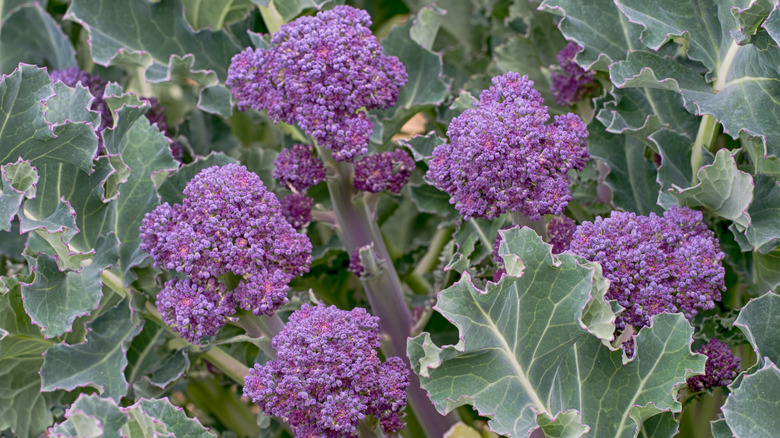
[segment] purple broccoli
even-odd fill
[[[311,213],[314,201],[313,199],[302,193],[291,193],[280,200],[282,214],[287,222],[296,229],[302,229],[311,222]]]
[[[569,250],[588,260],[601,263],[603,274],[611,283],[606,298],[615,300],[626,309],[617,318],[616,325],[619,331],[631,324],[636,330],[649,324],[651,316],[661,313],[681,311],[689,319],[696,315],[699,310],[713,309],[715,300],[719,302],[724,285],[725,270],[721,263],[725,256],[721,250],[713,232],[703,223],[701,212],[684,207],[673,207],[660,217],[652,213],[648,216],[639,216],[633,213],[612,211],[610,218],[597,217],[594,222],[584,222],[576,229]]]
[[[563,217],[551,219],[546,225],[550,244],[551,244],[553,253],[560,253],[567,250],[577,227],[576,222],[572,219],[566,216],[561,216]]]
[[[207,333],[213,334],[224,322],[224,316],[234,312],[237,305],[256,314],[270,314],[287,301],[288,284],[294,277],[307,272],[311,261],[312,246],[307,237],[296,232],[283,217],[280,204],[275,195],[267,190],[258,176],[239,165],[230,164],[220,167],[216,166],[205,169],[196,175],[185,187],[183,202],[174,206],[164,203],[146,215],[140,228],[141,248],[151,254],[156,266],[188,276],[188,280],[169,282],[161,293],[164,299],[158,301],[158,307],[168,323],[178,327],[183,338],[196,339]],[[186,314],[201,315],[210,304],[221,309],[214,312],[216,329],[203,330]],[[224,280],[223,275],[237,278],[238,285],[230,292],[214,282]],[[175,309],[169,304],[177,300],[185,306],[195,306],[192,311]],[[219,306],[226,306],[230,309],[223,311]]]
[[[297,191],[303,191],[325,180],[326,178],[326,172],[322,162],[314,153],[312,145],[294,144],[291,148],[282,150],[274,161],[275,169],[272,176],[283,184]]]
[[[356,155],[365,154],[373,126],[365,111],[376,108],[385,109],[396,103],[400,88],[408,81],[404,66],[396,57],[383,55],[381,46],[370,30],[371,21],[369,15],[364,11],[347,6],[336,6],[333,10],[319,12],[316,16],[305,16],[283,26],[271,39],[271,47],[266,50],[249,48],[234,56],[228,74],[227,83],[240,110],[248,108],[266,109],[273,120],[297,124],[320,144],[330,149],[335,159],[341,161],[352,161]]]
[[[592,88],[594,74],[581,68],[574,60],[575,55],[583,49],[576,43],[570,42],[557,56],[562,73],[553,71],[551,74],[551,91],[556,104],[563,106],[570,106],[582,99]]]
[[[707,358],[704,375],[695,376],[687,379],[687,383],[688,387],[695,391],[700,391],[706,388],[729,385],[739,372],[739,368],[740,358],[736,357],[727,345],[713,338],[706,344],[695,351],[705,355]]]
[[[586,143],[588,132],[582,120],[574,114],[556,116],[551,124],[546,124],[550,117],[539,92],[533,89],[533,82],[524,76],[512,72],[493,78],[493,86],[482,92],[475,108],[467,110],[451,122],[447,132],[449,142],[435,148],[427,176],[436,187],[452,196],[450,201],[466,220],[472,217],[493,219],[505,213],[520,211],[531,219],[538,220],[545,214],[561,214],[571,198],[567,172],[572,169],[582,170],[589,159]]]
[[[269,361],[263,366],[256,364],[245,379],[244,395],[258,405],[266,413],[278,416],[290,424],[297,437],[355,437],[358,423],[370,415],[379,421],[380,426],[385,433],[397,433],[404,425],[399,415],[406,405],[406,389],[409,384],[408,370],[400,357],[390,357],[382,364],[375,350],[380,346],[379,337],[378,318],[370,315],[362,307],[347,311],[321,305],[311,306],[304,304],[302,308],[291,315],[286,326],[272,341],[278,359]]]
[[[399,195],[403,187],[408,181],[415,166],[414,160],[403,150],[395,150],[382,152],[364,157],[355,163],[354,187],[359,190],[374,193],[386,190]]]

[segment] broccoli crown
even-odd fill
[[[661,217],[652,213],[648,216],[639,216],[633,213],[612,211],[610,218],[597,217],[594,222],[583,222],[574,233],[569,250],[589,260],[600,263],[604,276],[611,282],[607,297],[615,300],[626,309],[618,316],[616,323],[618,329],[622,331],[627,323],[638,329],[649,324],[651,315],[669,312],[683,312],[688,319],[702,310],[712,309],[721,296],[720,291],[725,290],[724,281],[725,271],[721,262],[725,257],[714,234],[702,221],[701,212],[684,207],[673,207]]]
[[[313,199],[302,193],[293,193],[284,197],[280,202],[282,214],[287,222],[295,229],[302,229],[311,222],[311,213],[314,201]]]
[[[364,11],[347,6],[336,6],[333,10],[319,12],[316,16],[303,16],[283,26],[271,39],[269,49],[247,49],[235,56],[229,69],[227,82],[240,110],[248,108],[266,109],[273,120],[297,124],[320,144],[330,149],[335,160],[350,161],[357,155],[366,153],[373,125],[364,110],[389,108],[397,100],[400,88],[408,81],[404,66],[396,57],[383,55],[381,46],[370,30],[371,21],[369,15]]]
[[[296,232],[282,215],[280,204],[275,195],[267,190],[257,175],[236,164],[229,164],[221,167],[215,166],[202,170],[185,186],[183,203],[171,206],[165,202],[146,215],[140,228],[141,248],[151,254],[156,266],[188,275],[190,283],[178,282],[169,287],[181,289],[188,285],[198,289],[219,290],[214,286],[207,286],[206,282],[215,281],[221,276],[232,275],[238,279],[238,284],[232,291],[232,297],[219,303],[234,303],[257,314],[270,314],[287,301],[288,284],[291,279],[308,271],[311,260],[312,246],[307,237]],[[168,318],[167,323],[178,324],[175,318]],[[176,296],[184,296],[184,292],[170,292]],[[159,302],[161,313],[166,314]]]
[[[277,359],[268,361],[263,366],[256,364],[245,379],[244,395],[249,398],[268,414],[279,416],[292,426],[296,436],[309,436],[346,437],[357,436],[356,431],[359,421],[370,415],[379,420],[381,428],[387,433],[395,433],[404,426],[399,415],[406,405],[406,392],[409,371],[400,357],[390,357],[383,364],[375,351],[379,346],[378,318],[370,315],[362,307],[347,311],[332,307],[305,305],[291,315],[285,328],[273,338],[272,343],[277,353]]]
[[[275,169],[273,173],[273,177],[294,190],[303,191],[325,180],[326,178],[326,172],[322,162],[313,152],[313,147],[309,145],[299,144],[295,144],[290,148],[282,150],[274,161]]]
[[[450,194],[451,202],[465,219],[473,217],[493,219],[504,213],[518,211],[535,220],[546,214],[561,214],[571,197],[567,172],[571,169],[582,170],[589,159],[586,143],[588,132],[582,120],[574,114],[556,116],[551,124],[545,124],[550,118],[541,96],[533,87],[533,81],[513,71],[504,75],[493,78],[493,86],[482,92],[474,108],[467,110],[451,121],[447,133],[450,141],[435,148],[427,176],[437,188]]]
[[[569,106],[577,102],[592,89],[594,74],[581,68],[574,60],[575,55],[583,49],[576,42],[570,42],[561,51],[557,56],[562,72],[553,71],[551,74],[551,91],[556,104],[563,106]]]
[[[561,217],[551,219],[546,225],[548,234],[549,242],[552,246],[552,250],[555,254],[563,252],[567,250],[569,246],[577,227],[576,222],[572,219],[566,216],[561,216]]]
[[[354,185],[358,190],[375,193],[386,190],[399,195],[403,187],[408,181],[412,172],[415,168],[415,161],[403,150],[398,149],[393,151],[386,151],[364,157],[355,163]]]
[[[713,338],[706,344],[695,351],[707,356],[704,375],[695,376],[687,379],[687,384],[693,391],[700,391],[707,388],[718,386],[724,386],[730,384],[739,372],[740,357],[735,357],[729,346]]]

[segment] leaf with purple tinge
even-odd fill
[[[132,338],[140,332],[143,323],[131,309],[129,303],[125,300],[93,321],[88,326],[90,330],[84,343],[75,345],[57,344],[48,349],[44,354],[44,360],[41,370],[41,391],[48,392],[60,389],[71,390],[75,388],[89,386],[97,388],[102,396],[118,400],[127,393],[128,385],[124,373],[127,362],[125,353]]]
[[[414,369],[439,411],[448,412],[462,404],[473,404],[480,414],[490,417],[489,426],[497,433],[520,437],[537,427],[537,415],[547,415],[543,427],[552,431],[565,426],[572,436],[601,436],[634,437],[639,425],[663,411],[680,412],[681,406],[674,396],[687,376],[703,373],[706,357],[690,353],[693,329],[681,314],[661,314],[654,317],[652,326],[643,328],[636,337],[636,356],[625,364],[622,351],[614,351],[586,329],[581,317],[593,303],[602,303],[607,288],[594,266],[582,265],[581,260],[567,253],[552,257],[550,248],[531,229],[506,230],[500,252],[506,262],[508,272],[498,284],[488,283],[486,291],[476,289],[467,275],[453,286],[439,293],[436,310],[458,327],[461,336],[459,344],[440,347],[432,343],[429,333],[409,340],[408,351]],[[560,411],[577,411],[577,416],[565,415],[551,421]],[[606,319],[615,316],[601,313]],[[590,427],[585,433],[581,426]]]

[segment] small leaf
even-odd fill
[[[399,145],[406,147],[411,151],[415,161],[426,161],[432,157],[433,150],[438,146],[443,144],[447,141],[432,132],[425,135],[426,136],[419,135],[407,140],[403,139],[398,140]]]
[[[753,179],[750,174],[738,170],[734,157],[728,149],[720,149],[716,155],[713,163],[700,168],[697,175],[700,182],[693,187],[683,188],[674,186],[670,193],[683,205],[691,207],[703,207],[717,215],[735,222],[739,227],[746,227],[750,225],[751,218],[748,212],[748,207],[753,199]]]
[[[741,330],[750,342],[759,358],[765,357],[776,363],[780,357],[780,345],[777,341],[780,337],[780,295],[769,292],[760,297],[751,299],[741,310],[734,324]]]
[[[42,381],[41,391],[48,392],[58,389],[70,390],[79,387],[91,386],[97,388],[101,394],[116,401],[127,393],[128,384],[124,375],[127,360],[125,354],[130,340],[141,331],[142,323],[137,321],[127,302],[125,300],[90,323],[85,343],[76,345],[56,344],[44,353],[44,362],[40,372]]]
[[[255,7],[252,1],[248,0],[183,0],[185,15],[188,21],[196,31],[207,27],[213,30],[222,29],[225,25],[241,20],[247,16]]]
[[[68,38],[57,23],[44,9],[41,5],[36,2],[15,10],[11,4],[12,13],[6,17],[2,17],[2,24],[0,28],[0,74],[7,74],[12,72],[19,63],[35,64],[40,66],[47,65],[53,69],[60,70],[76,65],[73,48]]]

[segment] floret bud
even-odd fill
[[[275,169],[272,176],[284,184],[298,191],[303,191],[325,180],[326,176],[326,172],[323,163],[313,152],[312,146],[301,144],[294,144],[291,148],[282,150],[274,161]]]
[[[702,213],[685,207],[673,207],[661,217],[652,213],[648,216],[639,216],[633,213],[613,211],[608,218],[597,217],[594,222],[584,222],[577,229],[568,249],[588,260],[600,263],[605,277],[611,282],[606,298],[616,300],[624,309],[617,318],[616,327],[622,331],[628,323],[637,330],[649,324],[651,316],[661,313],[681,311],[689,320],[700,311],[712,309],[715,301],[720,300],[724,284],[725,271],[721,263],[725,256],[714,234],[702,221]]]
[[[280,201],[282,213],[286,221],[296,229],[301,229],[307,226],[311,220],[311,213],[314,201],[313,199],[302,193],[293,193],[287,195]]]
[[[570,42],[557,56],[562,72],[553,71],[551,74],[551,91],[556,104],[563,106],[568,106],[572,105],[580,100],[593,89],[593,82],[594,74],[581,68],[574,60],[575,55],[583,49],[576,43]]]
[[[396,57],[383,55],[381,46],[369,29],[371,23],[369,15],[364,11],[347,6],[337,6],[331,10],[322,11],[313,16],[304,16],[282,26],[280,31],[272,36],[269,49],[247,49],[235,56],[229,69],[227,83],[240,110],[251,108],[258,110],[265,109],[274,122],[296,123],[319,144],[329,148],[337,161],[351,161],[355,156],[365,153],[373,125],[364,111],[372,109],[386,109],[395,104],[401,87],[407,82],[407,76],[404,66]]]
[[[225,285],[213,279],[205,281],[193,281],[188,278],[182,280],[175,278],[166,282],[163,288],[157,296],[157,306],[164,321],[183,338],[191,342],[195,342],[206,336],[214,336],[220,328],[227,323],[227,317],[235,312],[235,304],[232,298],[232,294],[226,291]]]
[[[739,372],[740,357],[735,357],[729,346],[713,338],[706,344],[695,351],[707,356],[704,375],[695,376],[687,379],[687,383],[688,387],[695,391],[700,391],[704,389],[719,386],[724,386],[730,384]]]
[[[547,229],[549,241],[553,248],[553,253],[560,253],[567,250],[572,239],[577,226],[574,220],[566,216],[562,216],[559,218],[552,218],[547,224]]]
[[[513,71],[504,75],[493,78],[493,86],[481,93],[479,101],[452,121],[447,132],[450,141],[435,148],[429,164],[428,179],[439,189],[451,195],[450,201],[465,219],[473,217],[493,219],[505,213],[519,211],[534,221],[546,214],[561,214],[571,198],[567,172],[572,169],[582,170],[589,159],[586,143],[588,134],[586,126],[579,117],[573,114],[555,116],[552,123],[546,124],[551,118],[541,96],[533,87],[533,81]]]
[[[275,195],[267,190],[257,175],[236,164],[229,164],[221,167],[215,166],[202,170],[185,186],[183,203],[172,206],[165,203],[146,215],[140,228],[141,248],[152,256],[155,266],[189,276],[194,289],[223,276],[235,276],[239,283],[232,292],[232,302],[257,314],[271,314],[286,301],[287,285],[294,277],[307,272],[311,261],[311,243],[305,235],[297,233],[283,217],[280,204]]]
[[[414,160],[403,150],[395,150],[382,152],[364,157],[355,163],[354,187],[359,190],[374,193],[386,190],[399,195],[403,187],[408,181],[415,166]]]
[[[293,313],[284,329],[272,339],[278,357],[262,365],[256,364],[245,379],[244,395],[249,398],[268,414],[278,416],[290,424],[296,436],[318,436],[347,437],[356,436],[358,422],[370,415],[377,419],[385,433],[396,433],[404,426],[399,414],[405,409],[409,370],[400,357],[390,357],[382,364],[376,351],[379,346],[378,318],[369,315],[364,309],[358,308],[348,311],[322,305],[314,306],[304,305],[300,310]]]

